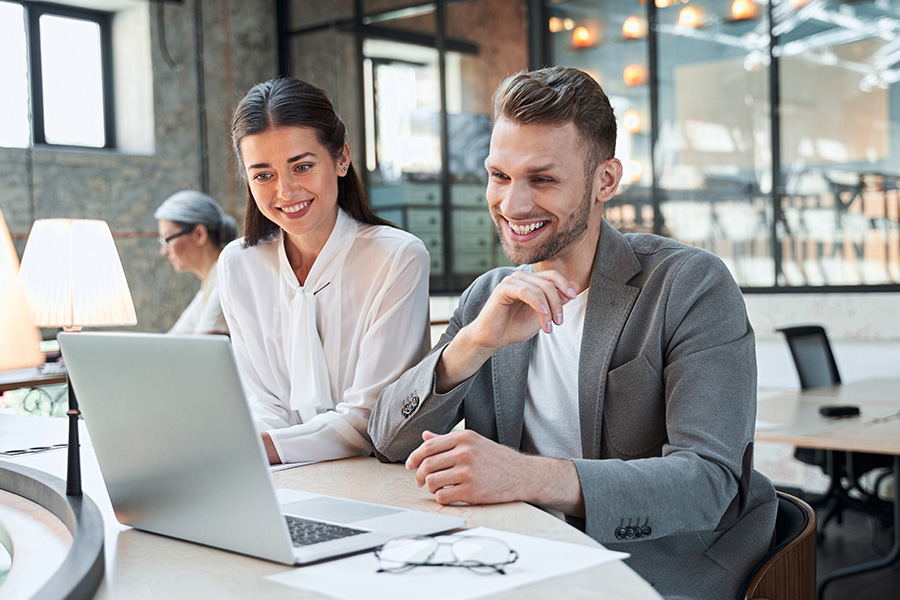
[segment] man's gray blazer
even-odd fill
[[[776,511],[776,497],[770,481],[751,468],[757,384],[754,338],[739,288],[720,259],[707,252],[647,233],[623,235],[604,221],[594,262],[578,368],[582,456],[574,459],[585,499],[586,519],[569,519],[608,548],[632,553],[627,563],[665,595],[719,600],[736,597],[745,578],[771,545]],[[463,418],[467,428],[515,449],[521,448],[527,373],[534,339],[499,349],[474,376],[444,395],[434,393],[434,371],[441,352],[461,328],[475,319],[496,285],[512,270],[504,267],[484,274],[465,291],[446,332],[429,355],[382,392],[370,419],[369,432],[380,459],[401,462],[420,444],[423,429],[445,434]]]

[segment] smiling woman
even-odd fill
[[[376,217],[368,206],[365,190],[354,168],[344,126],[323,90],[294,78],[262,82],[250,90],[236,108],[232,124],[233,143],[246,184],[247,202],[245,237],[224,249],[219,265],[222,304],[251,408],[271,463],[325,460],[370,453],[372,447],[366,430],[369,414],[380,390],[421,358],[429,347],[428,312],[429,256],[422,241]]]

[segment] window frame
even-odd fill
[[[116,148],[116,139],[112,47],[112,14],[107,12],[26,0],[5,0],[10,2],[22,5],[25,13],[25,22],[31,119],[30,118],[31,147],[42,146],[57,148],[65,148],[99,150]],[[44,123],[44,95],[42,73],[40,19],[44,15],[48,15],[89,21],[97,24],[100,31],[100,63],[102,78],[104,141],[103,146],[85,146],[69,144],[59,144],[47,142]]]
[[[767,28],[769,65],[768,69],[770,130],[771,138],[771,190],[768,194],[768,202],[773,212],[770,236],[770,254],[774,264],[774,285],[739,285],[744,294],[890,293],[900,292],[900,283],[813,284],[790,285],[784,282],[784,274],[782,244],[784,237],[778,228],[781,220],[782,203],[787,194],[784,188],[785,176],[781,153],[781,135],[783,128],[781,121],[782,104],[781,93],[786,83],[779,76],[781,40],[775,30],[774,1],[760,2]],[[649,191],[653,212],[653,233],[662,234],[663,219],[661,206],[669,197],[671,192],[662,186],[659,175],[661,166],[658,149],[661,126],[659,112],[660,75],[657,18],[659,9],[655,2],[646,2],[643,10],[648,23],[647,44],[647,55],[650,116],[650,154],[651,183]],[[547,23],[556,5],[548,0],[528,0],[530,12],[535,18],[528,23],[532,28],[538,23],[543,30],[530,36],[530,55],[549,65],[565,64],[554,53],[552,43],[549,39]],[[602,8],[613,0],[598,0],[596,6]]]

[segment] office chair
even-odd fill
[[[739,600],[765,599],[770,600],[813,600],[816,590],[816,517],[812,508],[805,502],[793,496],[778,491],[778,505],[775,529],[775,540],[771,549],[756,566],[748,577],[739,596]]]
[[[850,506],[882,518],[888,518],[876,498],[860,502],[847,495],[853,487],[862,492],[864,498],[869,497],[859,484],[859,477],[872,469],[892,466],[891,457],[877,454],[826,451],[812,448],[795,448],[794,456],[801,462],[820,467],[831,479],[828,490],[820,498],[810,502],[814,505],[829,505],[820,527],[822,532],[829,521],[835,517],[842,524],[842,512],[845,507]],[[785,336],[795,365],[802,389],[840,385],[841,378],[825,329],[817,325],[783,327],[776,330]],[[846,489],[842,484],[842,478],[846,478],[848,482]]]

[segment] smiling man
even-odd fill
[[[382,461],[403,461],[438,502],[481,504],[526,500],[565,518],[608,547],[632,553],[629,564],[666,596],[705,599],[735,598],[754,564],[770,549],[777,503],[773,486],[751,466],[756,402],[755,343],[740,291],[721,260],[707,252],[654,235],[619,233],[602,219],[603,204],[615,195],[623,170],[615,156],[616,119],[605,93],[589,75],[572,68],[556,67],[510,76],[495,93],[486,197],[506,255],[523,267],[494,269],[467,288],[446,332],[429,355],[382,392],[370,418],[369,433]],[[466,430],[451,431],[464,418]]]

